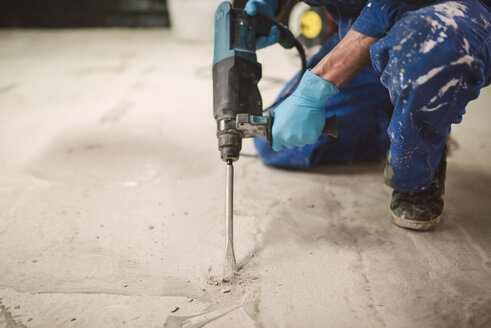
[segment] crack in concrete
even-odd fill
[[[169,316],[164,324],[164,328],[200,328],[208,324],[241,307],[242,307],[242,304],[238,304],[224,309],[220,309],[213,311],[206,312],[191,316]]]
[[[368,297],[369,301],[368,308],[371,309],[372,315],[375,320],[383,327],[387,326],[383,318],[377,308],[377,305],[371,291],[371,284],[366,274],[362,271],[366,266],[364,258],[360,250],[356,250],[360,264],[359,270],[364,282],[365,286],[363,289]],[[358,240],[354,237],[354,244],[358,249]]]

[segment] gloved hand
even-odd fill
[[[315,143],[322,133],[326,118],[325,107],[328,100],[340,91],[333,84],[314,74],[309,69],[304,74],[296,90],[279,105],[275,108],[272,132],[273,150],[280,151],[285,147],[290,149],[296,146],[302,146]]]
[[[274,20],[275,19],[275,15],[279,7],[278,0],[249,0],[246,4],[244,9],[248,15],[253,16],[259,14],[267,17]],[[268,36],[258,37],[256,40],[256,48],[257,50],[261,49],[278,42],[280,38],[280,32],[277,26],[273,26],[270,31]]]

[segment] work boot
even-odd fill
[[[400,192],[394,189],[391,202],[389,208],[392,218],[393,223],[398,226],[404,228],[423,231],[432,229],[441,221],[444,204],[444,191],[446,172],[447,160],[446,162],[447,150],[445,147],[439,164],[435,172],[432,184],[428,190],[417,192],[412,192],[406,193]]]

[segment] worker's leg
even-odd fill
[[[404,220],[408,221],[406,227],[418,229],[430,228],[440,220],[443,204],[443,187],[435,189],[432,183],[436,169],[442,158],[446,139],[452,123],[460,123],[468,102],[478,96],[481,88],[490,82],[491,14],[489,8],[476,0],[469,1],[446,1],[408,13],[395,24],[386,36],[371,47],[372,64],[380,75],[382,84],[389,90],[394,109],[388,130],[391,143],[387,158],[386,179],[389,185],[394,187],[395,193],[391,207],[404,225]],[[431,223],[418,225],[418,221],[431,221]],[[430,217],[423,217],[430,212]]]
[[[388,148],[389,141],[386,135],[386,131],[389,121],[387,113],[391,113],[392,107],[387,90],[381,84],[379,78],[370,66],[357,75],[348,83],[342,87],[338,95],[330,99],[326,107],[327,116],[337,115],[339,119],[338,138],[322,136],[316,144],[297,147],[276,152],[269,148],[264,138],[257,138],[255,142],[260,158],[265,164],[272,165],[307,168],[320,164],[337,161],[353,161],[365,158],[384,156]],[[309,68],[315,66],[339,41],[338,35],[334,35],[308,63]],[[296,79],[294,77],[285,89]]]

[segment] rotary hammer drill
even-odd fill
[[[306,68],[305,56],[302,46],[286,27],[270,19],[260,15],[252,16],[247,15],[245,11],[233,8],[229,2],[223,2],[218,7],[215,16],[215,30],[213,72],[213,111],[217,126],[218,146],[222,160],[227,163],[226,195],[226,233],[225,276],[230,278],[236,269],[233,240],[233,162],[238,160],[242,145],[242,139],[265,136],[270,146],[272,145],[272,132],[273,117],[268,113],[264,116],[261,96],[258,87],[258,83],[261,77],[261,64],[257,61],[256,52],[256,37],[268,35],[272,26],[277,25],[280,32],[279,44],[288,49],[296,46],[302,60],[302,71],[297,80],[273,105],[286,98],[299,81]],[[323,134],[337,137],[337,118],[334,116],[327,119],[324,127]]]

